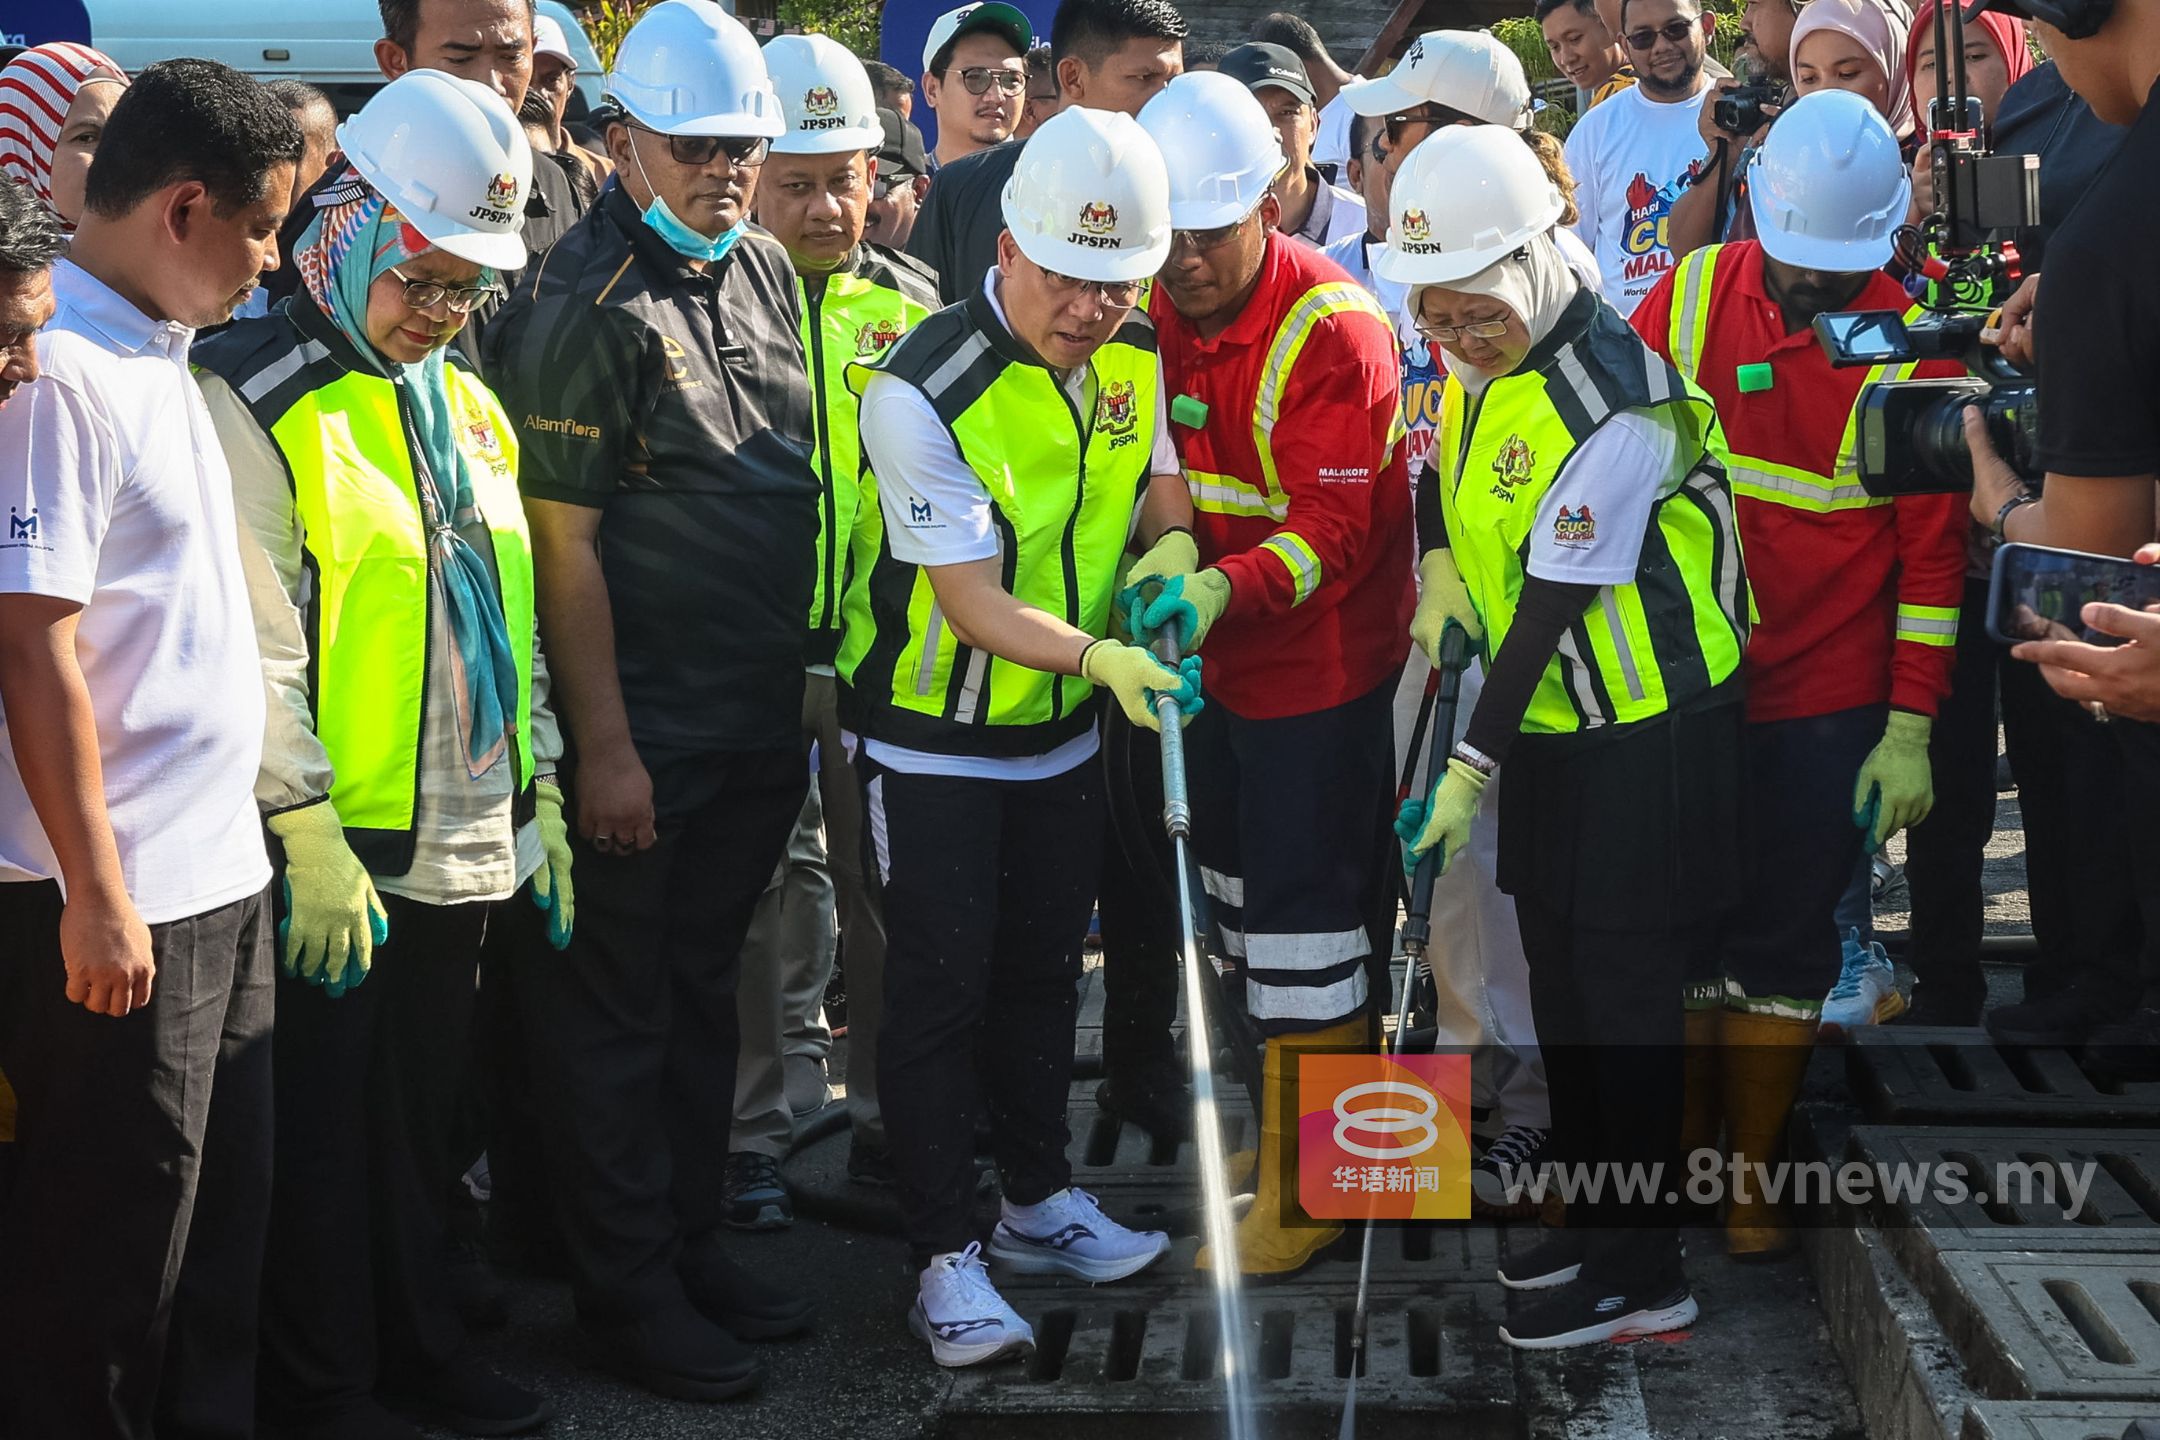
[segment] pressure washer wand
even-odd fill
[[[1212,1268],[1230,1440],[1255,1440],[1255,1425],[1229,1181],[1213,1069],[1213,1044],[1201,967],[1211,963],[1200,954],[1190,852],[1191,818],[1183,751],[1183,719],[1176,694],[1165,694],[1154,701],[1161,733],[1165,828],[1172,841],[1182,935],[1181,955],[1194,1114],[1193,1140],[1201,1172],[1205,1238],[1216,1260]],[[1174,670],[1180,661],[1177,626],[1165,626],[1154,647],[1157,657]]]
[[[1432,894],[1444,859],[1436,848],[1422,856],[1415,870],[1402,935],[1405,963],[1394,1033],[1383,1038],[1383,1054],[1391,1061],[1408,1029],[1415,982],[1429,943]],[[1454,742],[1461,676],[1467,661],[1467,637],[1459,627],[1450,624],[1443,634],[1440,662],[1427,686],[1428,700],[1437,695],[1433,708],[1425,783],[1430,788],[1434,777],[1443,771]],[[1352,1321],[1348,1377],[1338,1440],[1355,1440],[1358,1383],[1364,1362],[1367,1339],[1370,1268],[1376,1227],[1369,1218],[1363,1235]]]

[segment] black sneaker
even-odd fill
[[[699,1312],[734,1336],[744,1341],[778,1339],[802,1333],[810,1327],[815,1311],[814,1303],[804,1296],[780,1289],[727,1259],[709,1235],[688,1242],[678,1268],[686,1296]]]
[[[851,1182],[872,1187],[889,1189],[896,1183],[890,1153],[883,1147],[872,1144],[856,1137],[851,1139],[847,1165],[847,1175]]]
[[[629,1318],[598,1320],[580,1316],[579,1327],[593,1345],[596,1359],[614,1374],[653,1393],[675,1399],[711,1402],[742,1395],[759,1386],[764,1371],[754,1352],[685,1302],[677,1301]]]
[[[2005,1044],[2036,1047],[2076,1047],[2084,1044],[2103,1026],[2126,1013],[2130,1007],[2113,1003],[2084,986],[2074,986],[2041,1000],[1996,1008],[1985,1015],[1984,1026],[1993,1039]]]
[[[509,1323],[508,1291],[488,1258],[484,1244],[476,1240],[452,1236],[446,1275],[451,1302],[469,1331],[482,1332],[501,1329]]]
[[[1915,983],[1911,997],[1904,1012],[1897,1020],[1902,1025],[1936,1028],[1970,1028],[1980,1025],[1985,1005],[1985,991],[1942,987],[1922,981]]]
[[[2145,1081],[2160,1079],[2160,1007],[2145,1005],[2120,1021],[2095,1029],[2081,1056],[2087,1068],[2122,1080]]]
[[[491,1437],[520,1435],[536,1430],[553,1417],[555,1407],[543,1397],[510,1382],[475,1361],[461,1358],[420,1375],[385,1379],[381,1390],[386,1404],[422,1423],[469,1436]]]
[[[1682,1328],[1695,1322],[1700,1310],[1684,1283],[1658,1294],[1631,1295],[1602,1285],[1588,1285],[1579,1278],[1525,1306],[1522,1314],[1501,1326],[1500,1339],[1518,1349],[1562,1349],[1630,1336],[1650,1335]]]
[[[727,1157],[722,1190],[727,1225],[737,1230],[768,1231],[788,1228],[794,1219],[790,1199],[782,1181],[777,1159],[757,1152],[734,1152]]]
[[[1104,1079],[1095,1090],[1097,1107],[1143,1130],[1159,1141],[1179,1144],[1191,1136],[1191,1097],[1174,1065],[1150,1065]]]
[[[1473,1165],[1471,1173],[1473,1200],[1489,1209],[1511,1211],[1526,1204],[1534,1208],[1535,1201],[1527,1199],[1531,1185],[1543,1174],[1549,1131],[1524,1125],[1513,1125],[1491,1143]]]
[[[1521,1291],[1546,1289],[1565,1285],[1577,1278],[1587,1247],[1587,1235],[1584,1231],[1562,1228],[1549,1231],[1541,1242],[1519,1254],[1512,1253],[1499,1265],[1498,1278],[1505,1288]]]

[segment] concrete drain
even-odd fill
[[[1887,1173],[1926,1183],[1879,1208],[1872,1218],[1887,1232],[1918,1228],[1934,1250],[2160,1253],[2160,1135],[2134,1130],[1861,1126],[1850,1132],[1850,1156]],[[1953,1180],[1968,1197],[1946,1200],[1938,1182]]]
[[[1853,1093],[1874,1120],[1887,1123],[2160,1126],[2160,1082],[2122,1082],[2086,1073],[2066,1050],[1998,1045],[1977,1029],[1883,1026],[1851,1031],[1847,1048],[1848,1072]]]
[[[1966,1360],[1974,1387],[1992,1399],[2160,1400],[2160,1271],[2152,1256],[2001,1255],[1967,1251],[1943,1255],[1942,1264],[1956,1295],[1938,1298],[1937,1309]],[[1954,1299],[1954,1309],[1945,1314],[1943,1298]]]
[[[2064,1402],[2059,1401],[2005,1402],[1978,1402],[1967,1410],[1961,1440],[2122,1440],[2134,1420],[2151,1418],[2153,1408],[2147,1405]]]

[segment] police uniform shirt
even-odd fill
[[[723,258],[698,272],[651,231],[619,183],[612,183],[592,212],[531,269],[486,334],[487,373],[519,432],[522,491],[531,498],[604,509],[598,539],[614,623],[618,671],[633,737],[640,743],[679,748],[756,749],[795,744],[813,581],[819,483],[811,459],[811,404],[794,273],[782,247],[753,225]]]

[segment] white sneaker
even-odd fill
[[[1895,972],[1881,945],[1861,941],[1857,928],[1850,930],[1844,944],[1840,978],[1824,1001],[1819,1026],[1824,1038],[1835,1038],[1845,1031],[1875,1025],[1896,1017],[1905,1010],[1905,1002],[1896,985]]]
[[[1130,1230],[1102,1213],[1094,1196],[1076,1187],[1067,1187],[1036,1205],[1022,1207],[1006,1202],[989,1244],[990,1256],[1023,1274],[1063,1274],[1095,1283],[1119,1280],[1142,1271],[1169,1251],[1171,1241],[1163,1232]]]
[[[962,1251],[937,1255],[920,1274],[918,1297],[908,1316],[910,1331],[929,1343],[935,1361],[945,1367],[963,1367],[1030,1353],[1036,1347],[1032,1327],[1005,1302],[990,1281],[981,1255],[982,1245],[976,1241]]]

